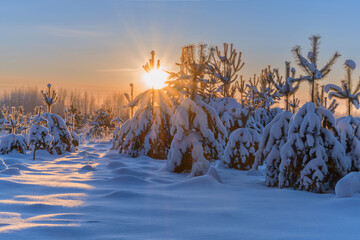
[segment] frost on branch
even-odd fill
[[[323,192],[329,189],[333,189],[337,181],[346,174],[349,169],[349,160],[345,154],[345,150],[336,137],[337,133],[335,126],[335,119],[330,111],[320,107],[316,108],[315,103],[309,102],[302,106],[290,124],[287,141],[280,151],[281,157],[279,180],[279,187],[289,187],[314,192]]]

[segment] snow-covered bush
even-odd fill
[[[335,187],[335,192],[336,196],[341,197],[350,197],[354,195],[355,194],[359,194],[360,192],[360,172],[351,172],[338,181]]]
[[[165,159],[169,150],[171,141],[170,126],[171,117],[174,111],[172,102],[168,95],[161,90],[150,89],[136,97],[133,101],[129,103],[129,106],[140,106],[133,118],[128,120],[122,125],[120,129],[115,129],[113,136],[113,142],[112,144],[114,149],[119,149],[119,152],[133,157],[137,157],[142,155],[146,155],[153,158],[161,159]]]
[[[62,154],[66,151],[71,152],[75,151],[75,147],[72,143],[72,138],[63,119],[59,116],[55,114],[49,113],[43,113],[41,116],[46,119],[47,123],[47,128],[49,132],[51,136],[52,134],[53,138],[51,149],[50,152],[53,153]]]
[[[289,127],[288,140],[281,149],[281,159],[279,179],[279,187],[289,187],[314,192],[323,192],[329,189],[333,189],[337,181],[346,174],[349,169],[349,159],[346,157],[344,148],[336,138],[337,132],[335,125],[335,119],[330,111],[320,107],[316,108],[314,102],[310,102],[303,105],[295,116]]]
[[[1,138],[0,147],[0,153],[3,154],[7,154],[14,150],[15,150],[20,153],[25,154],[26,152],[27,147],[26,140],[23,136],[14,134],[8,134]]]
[[[277,115],[265,128],[261,137],[259,149],[256,154],[254,168],[256,169],[265,162],[266,164],[266,174],[265,181],[266,185],[271,187],[278,186],[278,175],[279,177],[281,159],[280,155],[280,151],[283,146],[286,142],[291,118],[292,118],[293,114],[287,111],[285,111]]]
[[[173,139],[171,145],[168,156],[167,168],[171,171],[180,173],[186,171],[191,171],[191,175],[194,176],[202,175],[207,172],[210,165],[210,161],[214,161],[220,159],[225,145],[225,139],[227,138],[227,134],[226,130],[214,109],[200,99],[195,101],[188,97],[187,99],[183,100],[176,110],[172,122],[171,134],[173,135]]]
[[[222,158],[222,166],[229,168],[233,168],[243,170],[247,170],[251,169],[254,163],[255,159],[255,154],[258,149],[260,140],[260,134],[255,130],[251,128],[239,128],[231,133]]]
[[[50,151],[51,149],[53,138],[50,134],[49,136],[49,130],[45,127],[37,124],[33,124],[30,129],[29,140],[29,147],[30,149],[33,153],[33,160],[35,160],[35,154],[37,150],[42,149],[47,150],[45,151]]]

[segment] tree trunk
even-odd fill
[[[314,94],[315,96],[314,90],[315,92],[315,81],[316,80],[312,79],[311,86],[311,100],[316,106],[315,101],[315,97]]]

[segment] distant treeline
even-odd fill
[[[128,109],[124,107],[127,103],[123,92],[114,92],[110,94],[104,99],[100,99],[99,96],[91,92],[72,89],[58,88],[56,90],[59,98],[57,102],[53,107],[52,112],[64,117],[64,110],[71,105],[75,105],[85,116],[89,116],[97,109],[103,106],[110,108],[112,112],[117,113],[119,107],[122,109],[120,114],[125,117],[128,113]],[[4,91],[0,96],[0,108],[4,105],[11,107],[14,106],[16,107],[23,106],[25,113],[33,112],[36,106],[45,106],[41,99],[41,89],[37,87],[24,87],[22,88],[16,88]]]

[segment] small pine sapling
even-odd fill
[[[314,35],[309,38],[312,44],[310,52],[308,52],[307,58],[303,57],[301,53],[301,46],[295,46],[292,51],[297,62],[301,69],[305,72],[306,76],[297,79],[293,79],[289,82],[296,81],[300,81],[300,82],[305,80],[309,82],[311,87],[310,89],[311,101],[316,103],[316,91],[315,86],[318,81],[324,79],[328,75],[331,70],[331,68],[335,63],[337,59],[341,56],[340,53],[336,52],[334,54],[327,63],[324,67],[320,68],[318,66],[318,53],[320,36]]]
[[[242,52],[239,52],[234,48],[232,43],[230,44],[230,48],[228,43],[223,43],[223,52],[221,52],[217,46],[211,50],[210,59],[208,66],[208,70],[209,74],[213,76],[220,84],[219,92],[220,91],[224,97],[234,97],[235,91],[232,91],[231,84],[236,80],[238,76],[238,72],[242,69],[245,63],[241,60]]]
[[[52,107],[58,100],[57,92],[54,90],[51,91],[51,84],[48,84],[47,87],[48,89],[46,93],[42,91],[41,90],[42,100],[47,107],[47,112],[50,113],[51,113]]]
[[[206,49],[206,45],[200,44],[198,48],[193,45],[186,46],[182,48],[180,72],[176,74],[177,78],[173,80],[172,84],[178,87],[179,91],[187,93],[189,97],[181,101],[175,112],[172,122],[171,133],[173,136],[168,156],[167,167],[169,171],[178,172],[190,171],[192,176],[204,175],[208,170],[210,166],[210,161],[219,160],[222,154],[227,136],[227,132],[215,110],[202,100],[201,92],[197,86],[208,82],[204,78],[205,73],[209,63],[210,56]]]
[[[47,122],[47,120],[41,116],[42,112],[42,108],[40,107],[36,107],[35,110],[36,114],[32,122],[33,123],[31,127],[30,126],[29,143],[29,147],[30,149],[33,153],[33,160],[35,160],[36,151],[40,149],[46,150],[46,151],[50,152],[53,139],[53,137],[49,134],[49,130],[44,126]]]

